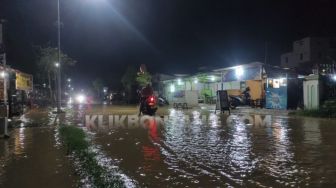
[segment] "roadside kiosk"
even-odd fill
[[[285,70],[279,68],[275,68],[267,67],[266,70],[267,77],[266,82],[266,108],[271,109],[296,109],[299,103],[299,97],[302,93],[300,89],[299,82],[297,75]]]

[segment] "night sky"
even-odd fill
[[[291,50],[292,41],[308,36],[336,36],[336,0],[306,0],[302,1],[284,0],[251,1],[245,0],[101,0],[61,0],[62,38],[62,50],[71,57],[79,62],[70,73],[75,81],[82,84],[90,84],[92,79],[101,77],[113,85],[120,83],[120,78],[128,64],[140,65],[144,63],[152,73],[158,72],[169,73],[189,73],[196,72],[199,66],[221,67],[254,61],[263,61],[266,41],[268,45],[269,57],[269,63],[280,64],[280,54]],[[29,73],[35,73],[33,46],[38,45],[46,46],[49,44],[56,47],[57,36],[56,31],[56,0],[0,0],[0,18],[5,18],[8,22],[6,26],[6,39],[9,64],[13,67]]]

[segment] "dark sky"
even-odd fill
[[[62,50],[70,56],[79,62],[71,73],[75,80],[88,83],[96,77],[101,77],[112,83],[119,83],[120,77],[128,64],[138,65],[144,63],[151,72],[180,73],[196,72],[199,66],[225,66],[254,61],[264,61],[264,44],[267,40],[269,53],[269,62],[273,64],[279,64],[281,53],[290,51],[292,41],[308,36],[336,36],[336,0],[270,0],[264,1],[242,0],[81,0],[61,0],[61,13],[63,25],[62,32]],[[30,73],[34,73],[34,55],[32,51],[32,45],[45,45],[50,44],[56,47],[56,0],[0,0],[0,17],[7,19],[7,47],[10,64],[14,67]]]

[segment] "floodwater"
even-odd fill
[[[96,129],[95,143],[114,160],[119,162],[120,169],[137,182],[139,186],[148,187],[168,186],[173,187],[270,187],[316,187],[321,186],[336,187],[336,121],[334,120],[280,116],[236,115],[229,116],[209,114],[208,121],[202,121],[199,117],[202,112],[196,111],[185,112],[174,110],[169,110],[169,120],[163,125],[152,122],[146,126],[127,128]],[[185,121],[185,115],[189,115],[189,119]]]
[[[93,143],[102,155],[101,161],[112,161],[111,165],[128,178],[138,187],[274,187],[336,187],[336,120],[268,115],[240,114],[226,115],[210,113],[199,110],[184,111],[169,109],[165,113],[170,117],[162,124],[157,121],[149,121],[146,126],[128,126],[85,128],[85,114],[89,113],[109,115],[120,112],[132,114],[136,114],[136,108],[128,111],[119,107],[104,106],[103,108],[96,107],[89,112],[84,108],[71,108],[58,121],[83,127],[88,131]],[[11,138],[6,141],[0,139],[0,187],[65,187],[78,187],[78,178],[75,174],[71,162],[64,154],[61,148],[57,146],[57,134],[50,120],[55,118],[49,113],[28,117],[29,126],[24,126],[13,129]],[[206,118],[202,119],[203,114]]]

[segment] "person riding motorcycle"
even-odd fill
[[[150,84],[147,84],[146,86],[141,89],[140,94],[140,100],[139,115],[141,115],[142,110],[144,106],[144,102],[145,103],[147,98],[153,95],[154,92],[153,89]]]

